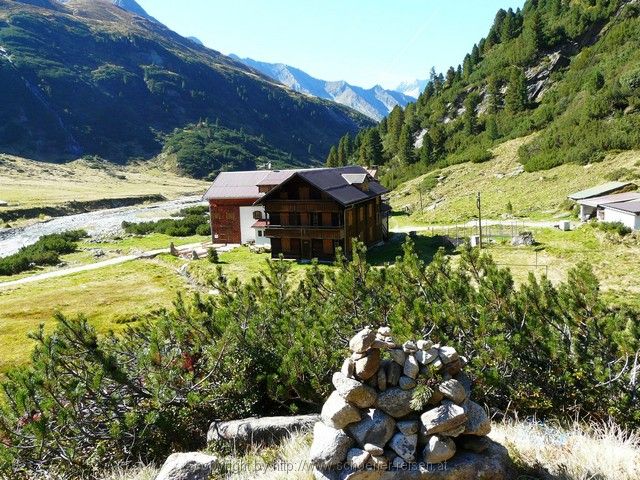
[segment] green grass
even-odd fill
[[[626,179],[634,180],[640,185],[640,151],[628,151],[608,156],[604,161],[584,166],[568,164],[544,171],[518,173],[523,168],[518,161],[517,151],[520,146],[532,140],[534,135],[505,142],[494,149],[495,159],[479,164],[468,163],[447,167],[439,171],[442,180],[427,193],[423,195],[423,209],[420,210],[418,187],[430,174],[423,175],[402,184],[391,193],[391,205],[396,212],[404,212],[407,208],[411,213],[410,217],[402,218],[391,217],[391,228],[426,223],[436,223],[445,224],[465,222],[476,217],[476,193],[482,192],[483,218],[498,219],[507,215],[507,204],[511,201],[514,217],[536,220],[548,220],[558,218],[568,218],[571,214],[567,209],[567,196],[571,193],[609,181],[610,172],[623,169],[628,172]]]
[[[53,314],[58,311],[68,315],[85,314],[101,333],[121,330],[125,325],[116,321],[170,306],[177,293],[185,290],[185,285],[176,272],[164,264],[152,261],[138,260],[115,266],[25,285],[0,291],[0,371],[6,370],[10,366],[28,361],[32,343],[27,338],[28,333],[35,330],[41,322],[50,330],[54,325]]]
[[[6,276],[0,276],[0,283],[12,281],[65,268],[71,268],[98,262],[121,256],[134,254],[146,251],[168,248],[172,241],[176,247],[184,245],[205,242],[210,240],[210,236],[173,237],[156,233],[145,236],[133,236],[101,242],[82,241],[78,243],[79,251],[61,256],[61,260],[65,262],[63,266],[51,266],[36,268],[18,275]],[[99,250],[104,251],[104,256],[96,258],[93,250]]]
[[[211,236],[203,236],[197,235],[186,237],[174,237],[163,234],[155,233],[143,236],[129,236],[119,239],[115,239],[103,242],[84,242],[80,244],[80,248],[96,248],[111,252],[118,251],[123,254],[136,253],[134,252],[153,250],[168,248],[171,242],[176,246],[207,242],[211,240]]]

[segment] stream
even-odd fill
[[[122,232],[122,221],[134,223],[149,221],[154,221],[170,217],[181,209],[203,204],[199,196],[193,196],[157,203],[102,210],[54,218],[50,220],[19,228],[5,229],[0,229],[0,258],[8,256],[17,252],[23,247],[33,244],[41,237],[45,235],[80,229],[85,230],[91,237],[102,236],[112,236]]]

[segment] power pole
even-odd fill
[[[478,218],[479,240],[479,248],[481,249],[483,248],[482,233],[482,226],[481,205],[481,195],[479,191],[477,194],[477,200]]]
[[[422,188],[419,187],[418,190],[419,190],[420,202],[420,210],[422,213],[423,209],[423,203]]]

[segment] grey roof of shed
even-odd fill
[[[640,215],[640,200],[636,200],[632,201],[619,203],[607,204],[602,205],[604,208],[608,208],[636,215]]]
[[[372,178],[364,168],[359,166],[348,166],[344,167],[306,170],[302,170],[297,172],[257,201],[256,205],[261,203],[288,182],[297,177],[301,178],[330,196],[339,203],[346,206],[368,200],[389,192],[379,182]],[[369,186],[368,191],[364,191],[351,184],[345,179],[344,175],[365,175],[365,178],[369,178]]]
[[[623,182],[613,181],[574,193],[567,197],[573,200],[580,200],[595,197],[602,196],[620,189],[628,186],[633,184],[631,182]]]
[[[596,208],[603,205],[608,204],[612,204],[637,200],[640,200],[640,192],[627,192],[583,199],[578,201],[579,204],[588,206]]]

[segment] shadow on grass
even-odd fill
[[[367,252],[367,259],[371,265],[380,266],[386,263],[395,263],[396,257],[404,255],[403,246],[409,234],[403,233],[395,233],[389,241],[382,246],[373,248]],[[435,254],[439,248],[444,248],[447,254],[455,254],[455,248],[447,238],[439,235],[433,236],[416,235],[412,237],[415,250],[420,259],[427,263],[431,262]]]

